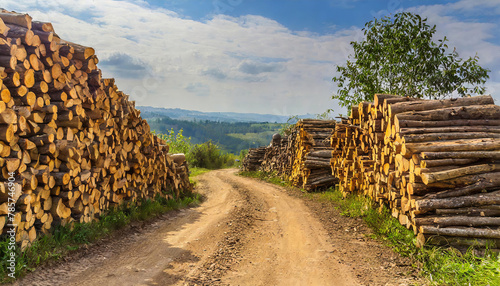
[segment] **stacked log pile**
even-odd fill
[[[366,129],[360,127],[360,117],[366,118],[366,114],[356,106],[351,109],[351,114],[350,118],[343,118],[341,122],[337,124],[330,140],[331,147],[333,148],[332,154],[331,165],[332,174],[339,179],[338,189],[345,195],[354,191],[363,189],[372,191],[375,185],[373,180],[365,180],[365,178],[371,178],[373,174],[373,161],[371,157],[371,142]]]
[[[117,88],[113,79],[103,79],[97,66],[98,60],[93,49],[62,40],[55,34],[51,24],[33,21],[29,15],[13,13],[3,10],[0,14],[0,164],[2,176],[0,187],[0,233],[6,233],[5,223],[16,224],[16,239],[24,247],[34,240],[39,233],[46,233],[56,225],[95,221],[101,213],[112,206],[145,198],[154,198],[158,193],[168,197],[179,196],[182,190],[190,191],[187,164],[178,158],[174,159],[168,153],[169,147],[161,140],[150,133],[149,126],[126,95]],[[17,206],[12,214],[7,207],[10,198]]]
[[[335,127],[336,121],[330,120],[302,119],[290,130],[290,134],[286,137],[280,138],[274,136],[270,146],[250,149],[242,164],[243,170],[273,172],[282,177],[290,181],[295,185],[303,188],[308,191],[323,187],[328,187],[333,185],[339,180],[331,174],[330,163],[332,156],[332,149],[330,145],[330,136]]]
[[[287,144],[286,144],[282,154],[281,153],[280,158],[285,164],[280,164],[281,170],[278,170],[278,174],[283,178],[289,180],[291,179],[293,168],[293,164],[296,160],[296,153],[294,148],[296,148],[297,144],[299,130],[298,130],[297,126],[293,126],[293,127],[287,137]]]
[[[401,186],[402,200],[402,221],[407,221],[418,235],[418,240],[420,244],[437,235],[456,244],[478,243],[473,238],[486,239],[500,239],[500,218],[498,214],[500,207],[500,185],[497,181],[499,162],[495,154],[500,152],[500,107],[495,105],[491,96],[470,97],[453,100],[404,102],[389,105],[386,111],[386,117],[392,120],[390,125],[391,131],[387,130],[386,135],[389,144],[393,142],[398,165],[410,163],[408,170],[397,170],[404,176],[408,176],[407,182]],[[490,208],[497,209],[497,214],[481,211]],[[498,241],[493,241],[495,248],[500,248]],[[474,212],[469,209],[479,208]]]
[[[334,148],[331,171],[341,179],[340,189],[345,193],[357,191],[365,193],[378,202],[387,204],[402,224],[414,230],[421,246],[427,241],[435,243],[448,243],[458,246],[493,243],[493,248],[500,248],[500,191],[499,169],[500,139],[500,107],[493,104],[491,96],[441,100],[420,100],[388,95],[376,95],[374,103],[362,103],[352,110],[351,117],[342,125],[338,124],[331,141]]]
[[[243,171],[256,171],[260,170],[264,157],[266,153],[266,147],[260,147],[256,148],[250,148],[248,153],[245,157],[242,163],[242,167]]]
[[[294,152],[291,164],[292,168],[289,179],[295,186],[300,186],[309,191],[318,188],[334,185],[339,180],[331,175],[330,163],[332,156],[332,149],[330,145],[330,137],[333,130],[335,129],[336,121],[329,120],[302,119],[296,125],[297,132],[296,137],[292,151]]]
[[[279,134],[274,134],[273,139],[270,145],[266,149],[261,166],[261,170],[268,173],[275,172],[278,176],[283,176],[286,172],[288,161],[288,154],[287,149],[288,147],[289,137],[283,137]]]

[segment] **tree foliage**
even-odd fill
[[[191,137],[186,137],[183,135],[183,131],[182,129],[176,134],[172,127],[172,129],[171,130],[166,132],[167,133],[157,133],[154,129],[152,133],[156,135],[161,139],[165,140],[166,142],[169,146],[169,152],[172,153],[182,153],[187,154],[192,147],[193,145],[191,142]]]
[[[466,60],[460,58],[455,48],[452,52],[448,52],[447,38],[439,39],[437,43],[432,40],[436,30],[436,26],[430,26],[427,22],[427,18],[423,19],[418,15],[406,12],[396,14],[392,17],[385,17],[368,22],[363,29],[365,40],[351,43],[355,53],[349,57],[345,66],[337,66],[337,72],[341,74],[333,78],[339,88],[338,92],[333,95],[333,99],[339,99],[341,106],[348,106],[364,101],[372,101],[374,93],[388,93],[412,97],[438,99],[456,92],[462,97],[470,93],[480,94],[486,90],[483,85],[489,77],[488,70],[478,65],[478,56],[471,57]]]
[[[169,153],[184,153],[188,162],[191,167],[195,167],[211,169],[216,169],[233,166],[235,162],[236,156],[221,150],[220,146],[209,141],[199,144],[193,144],[191,141],[191,137],[184,137],[182,128],[177,134],[172,128],[171,130],[164,134],[158,133],[154,130],[151,132],[161,139],[165,140],[169,147]]]

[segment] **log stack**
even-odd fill
[[[291,163],[292,169],[289,179],[294,185],[299,186],[308,191],[318,188],[332,186],[339,180],[331,174],[330,162],[332,157],[332,148],[330,145],[330,137],[333,130],[335,129],[336,121],[329,120],[303,119],[296,123],[296,139],[293,148],[293,161]]]
[[[9,197],[16,202],[16,210],[11,223],[17,225],[16,238],[23,248],[33,242],[40,233],[47,233],[55,226],[96,220],[102,212],[113,206],[146,198],[153,198],[158,194],[168,197],[178,197],[182,192],[191,190],[186,162],[177,163],[168,152],[169,148],[164,141],[151,134],[149,126],[126,95],[117,88],[114,79],[104,79],[97,67],[98,61],[94,49],[62,40],[55,33],[51,24],[33,21],[30,16],[2,10],[0,14],[0,144],[0,166],[2,173],[0,188],[0,232],[4,232],[8,211],[6,207]],[[9,173],[14,174],[13,192],[9,192]]]
[[[331,139],[333,148],[332,172],[341,179],[340,189],[346,194],[353,192],[362,192],[382,204],[387,204],[402,224],[415,231],[420,246],[429,241],[437,244],[448,243],[460,247],[475,244],[483,246],[491,242],[493,248],[499,248],[500,230],[500,192],[499,168],[500,140],[500,107],[493,104],[493,99],[489,96],[440,100],[426,100],[379,94],[372,103],[363,103],[352,109],[350,118],[337,126]]]
[[[265,172],[271,173],[273,172],[282,177],[286,172],[288,163],[288,154],[287,149],[289,145],[289,137],[287,136],[283,137],[279,134],[275,134],[271,143],[266,149],[261,166],[261,170]]]
[[[250,148],[248,153],[245,157],[242,163],[242,167],[243,171],[256,171],[260,170],[264,157],[266,153],[266,147],[260,147],[256,148]]]
[[[402,203],[402,221],[411,226],[417,235],[418,241],[421,245],[430,238],[440,243],[444,240],[451,241],[458,245],[468,245],[475,242],[484,245],[489,238],[494,248],[500,248],[500,228],[498,211],[488,212],[489,208],[500,210],[500,185],[496,178],[499,174],[500,161],[497,154],[500,150],[500,107],[495,105],[491,96],[479,96],[468,98],[404,102],[388,105],[385,116],[390,122],[385,133],[386,141],[394,146],[394,151],[399,174],[409,179],[401,185]],[[409,165],[407,171],[400,167],[405,164]]]

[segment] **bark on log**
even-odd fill
[[[474,105],[476,106],[458,107],[453,107],[436,110],[423,111],[413,112],[407,112],[398,114],[394,117],[398,120],[410,120],[433,121],[444,120],[467,119],[482,119],[487,118],[495,120],[500,120],[500,106],[494,105]]]
[[[445,228],[440,228],[432,226],[420,226],[419,231],[421,233],[426,234],[443,235],[448,236],[471,237],[491,238],[496,239],[500,238],[500,230],[485,229],[471,228],[453,228],[449,227]]]
[[[441,181],[444,181],[468,175],[478,174],[482,173],[486,173],[500,170],[500,164],[482,164],[480,165],[476,165],[459,168],[437,172],[429,173],[425,173],[421,174],[422,181],[427,185],[430,184]]]
[[[500,188],[500,172],[491,172],[493,173],[480,174],[473,177],[470,181],[475,183],[463,187],[446,190],[433,194],[426,195],[426,198],[433,199],[458,197],[463,196],[470,195],[481,192],[485,190]]]
[[[457,152],[453,151],[433,152],[428,152],[424,151],[419,155],[424,159],[434,160],[450,158],[463,159],[483,159],[500,160],[500,151],[469,151]]]
[[[483,226],[500,226],[500,217],[477,217],[461,216],[439,217],[434,217],[430,216],[432,217],[416,218],[414,222],[418,225],[435,225],[440,227],[455,226],[468,226],[472,227]]]
[[[400,120],[397,116],[394,120],[394,123],[396,132],[399,132],[401,128],[432,128],[441,127],[464,126],[500,126],[500,120],[482,119],[471,119],[455,120],[433,121],[407,120]]]
[[[459,107],[475,105],[494,105],[493,97],[486,95],[482,96],[460,98],[437,100],[430,100],[414,101],[391,104],[388,109],[389,116],[393,117],[397,114],[404,112],[411,111],[426,111],[446,108],[459,106]]]
[[[500,191],[490,193],[451,198],[441,199],[423,199],[415,202],[416,212],[420,213],[424,213],[433,210],[438,209],[455,208],[470,207],[475,206],[496,205],[500,204]]]
[[[448,141],[433,141],[418,143],[406,143],[402,145],[401,154],[406,157],[409,157],[414,154],[425,152],[446,152],[450,150],[457,151],[492,151],[500,149],[500,139],[492,138],[481,138],[479,139],[467,139]]]

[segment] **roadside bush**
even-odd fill
[[[187,137],[183,136],[183,131],[182,129],[176,134],[172,127],[172,129],[165,134],[160,133],[156,133],[153,129],[152,133],[159,137],[161,139],[165,140],[166,142],[169,146],[169,153],[181,153],[188,154],[190,149],[194,146],[191,142],[191,137]]]
[[[238,158],[240,161],[244,161],[243,160],[248,153],[249,151],[248,149],[244,149],[240,151],[240,154]]]
[[[189,164],[192,167],[211,169],[217,169],[234,166],[236,157],[235,155],[222,151],[218,145],[210,141],[199,144],[195,144],[191,143],[191,137],[187,137],[183,136],[183,131],[182,129],[176,134],[172,128],[167,134],[156,133],[155,131],[151,132],[164,140],[169,144],[169,153],[184,153]]]
[[[211,169],[217,169],[225,167],[230,167],[234,165],[235,159],[233,154],[226,153],[220,150],[220,147],[210,141],[203,143],[194,145],[190,150],[187,156],[188,161],[191,166],[204,168]]]

